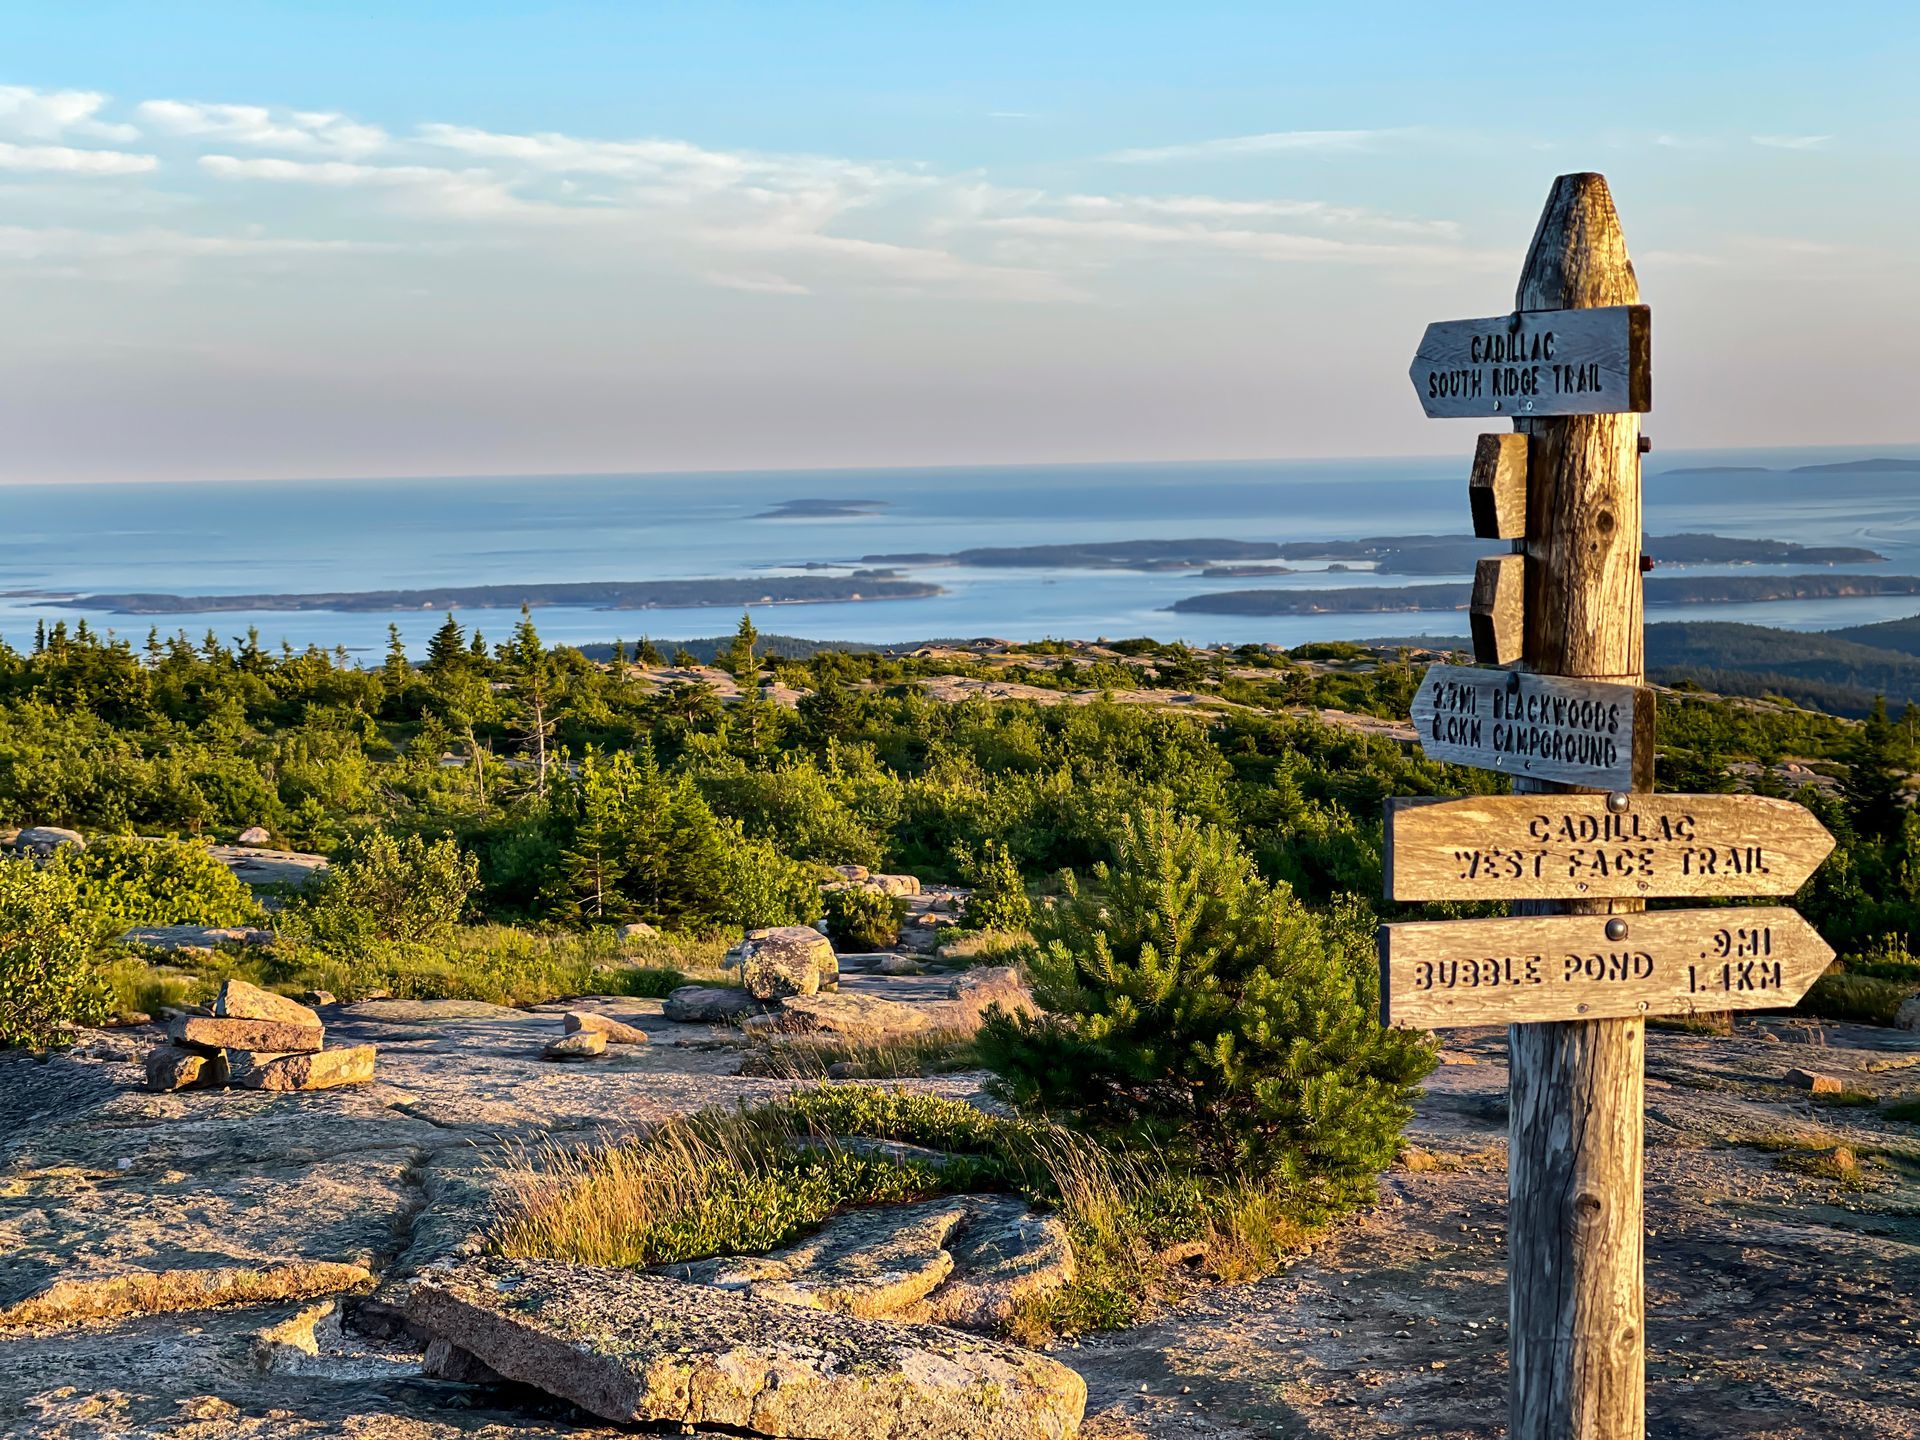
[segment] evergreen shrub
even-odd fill
[[[91,927],[71,876],[56,865],[40,869],[29,859],[0,859],[0,1045],[45,1048],[63,1042],[67,1026],[98,1023],[106,1013],[108,992],[92,968]]]
[[[1036,915],[1032,978],[1043,1013],[1033,1018],[990,1012],[979,1047],[1010,1098],[1025,1111],[1052,1114],[1072,1126],[1148,1145],[1218,1176],[1278,1188],[1309,1207],[1353,1204],[1370,1193],[1374,1175],[1395,1157],[1416,1084],[1435,1063],[1430,1041],[1416,1034],[1382,1029],[1377,1020],[1377,965],[1369,921],[1357,904],[1316,916],[1282,887],[1265,882],[1231,834],[1161,810],[1129,816],[1121,824],[1114,863],[1093,866],[1090,886],[1064,874],[1065,896]]]
[[[825,893],[825,915],[829,936],[836,949],[858,953],[885,950],[897,944],[906,907],[903,901],[880,891],[856,886]]]

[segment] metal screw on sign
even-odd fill
[[[1628,924],[1622,919],[1616,918],[1608,921],[1605,927],[1605,933],[1608,940],[1617,942],[1625,940],[1628,935]]]
[[[1626,792],[1616,791],[1609,794],[1606,802],[1608,810],[1613,813],[1623,813],[1628,809],[1631,802],[1631,796]]]

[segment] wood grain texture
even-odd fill
[[[1469,485],[1469,499],[1476,538],[1515,539],[1524,537],[1526,522],[1526,436],[1516,433],[1495,433],[1478,436]]]
[[[1510,1028],[1509,1217],[1510,1372],[1508,1440],[1645,1440],[1645,1404],[1642,1183],[1644,1019],[1515,1024]],[[1528,440],[1528,564],[1524,661],[1537,672],[1638,684],[1644,680],[1639,423],[1633,412],[1515,421]],[[1639,291],[1617,212],[1603,176],[1589,173],[1558,177],[1543,209],[1516,291],[1517,309],[1545,310],[1638,304]],[[1641,900],[1518,902],[1515,910],[1585,913],[1640,910]],[[1651,732],[1632,786],[1651,789]],[[1515,792],[1547,788],[1521,779]]]
[[[1481,557],[1477,562],[1469,609],[1470,627],[1476,660],[1483,665],[1503,666],[1521,659],[1523,641],[1524,555],[1512,554]]]
[[[1643,686],[1581,681],[1529,673],[1440,664],[1429,668],[1409,711],[1423,750],[1432,759],[1510,774],[1611,790],[1625,790],[1651,784],[1655,695]]]
[[[1651,408],[1650,313],[1648,307],[1629,303],[1597,308],[1522,305],[1509,315],[1434,322],[1425,331],[1408,372],[1428,418],[1442,418],[1642,412]]]
[[[1381,927],[1383,1018],[1389,1024],[1430,1028],[1784,1008],[1794,1005],[1833,959],[1833,951],[1797,912],[1786,906],[1670,910],[1630,915],[1544,915],[1495,919],[1403,923]]]
[[[1790,801],[1756,795],[1565,795],[1477,796],[1454,800],[1390,799],[1386,807],[1385,845],[1386,899],[1401,901],[1785,896],[1796,892],[1833,849],[1834,839],[1807,809]]]

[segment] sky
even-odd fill
[[[1908,3],[1627,3],[1527,8],[1395,3],[729,3],[84,3],[0,0],[0,482],[657,471],[1452,453],[1472,428],[1423,418],[1405,372],[1427,321],[1502,313],[1551,178],[1578,169],[1608,174],[1654,322],[1654,433],[1663,448],[1920,442],[1920,269],[1910,257],[1920,198],[1920,8]]]

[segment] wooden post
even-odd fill
[[[1644,1435],[1643,1120],[1643,1018],[1521,1024],[1510,1026],[1509,1230],[1511,1345],[1509,1440],[1641,1440]],[[1640,488],[1637,414],[1612,413],[1515,420],[1527,438],[1527,524],[1523,662],[1540,673],[1640,684],[1643,676]],[[1602,175],[1576,174],[1557,178],[1541,218],[1518,286],[1517,309],[1524,311],[1632,305],[1640,298],[1614,204]],[[1592,914],[1643,910],[1641,900],[1520,902],[1516,914]],[[1515,790],[1535,793],[1566,788],[1516,779]],[[1634,788],[1651,789],[1650,765]]]

